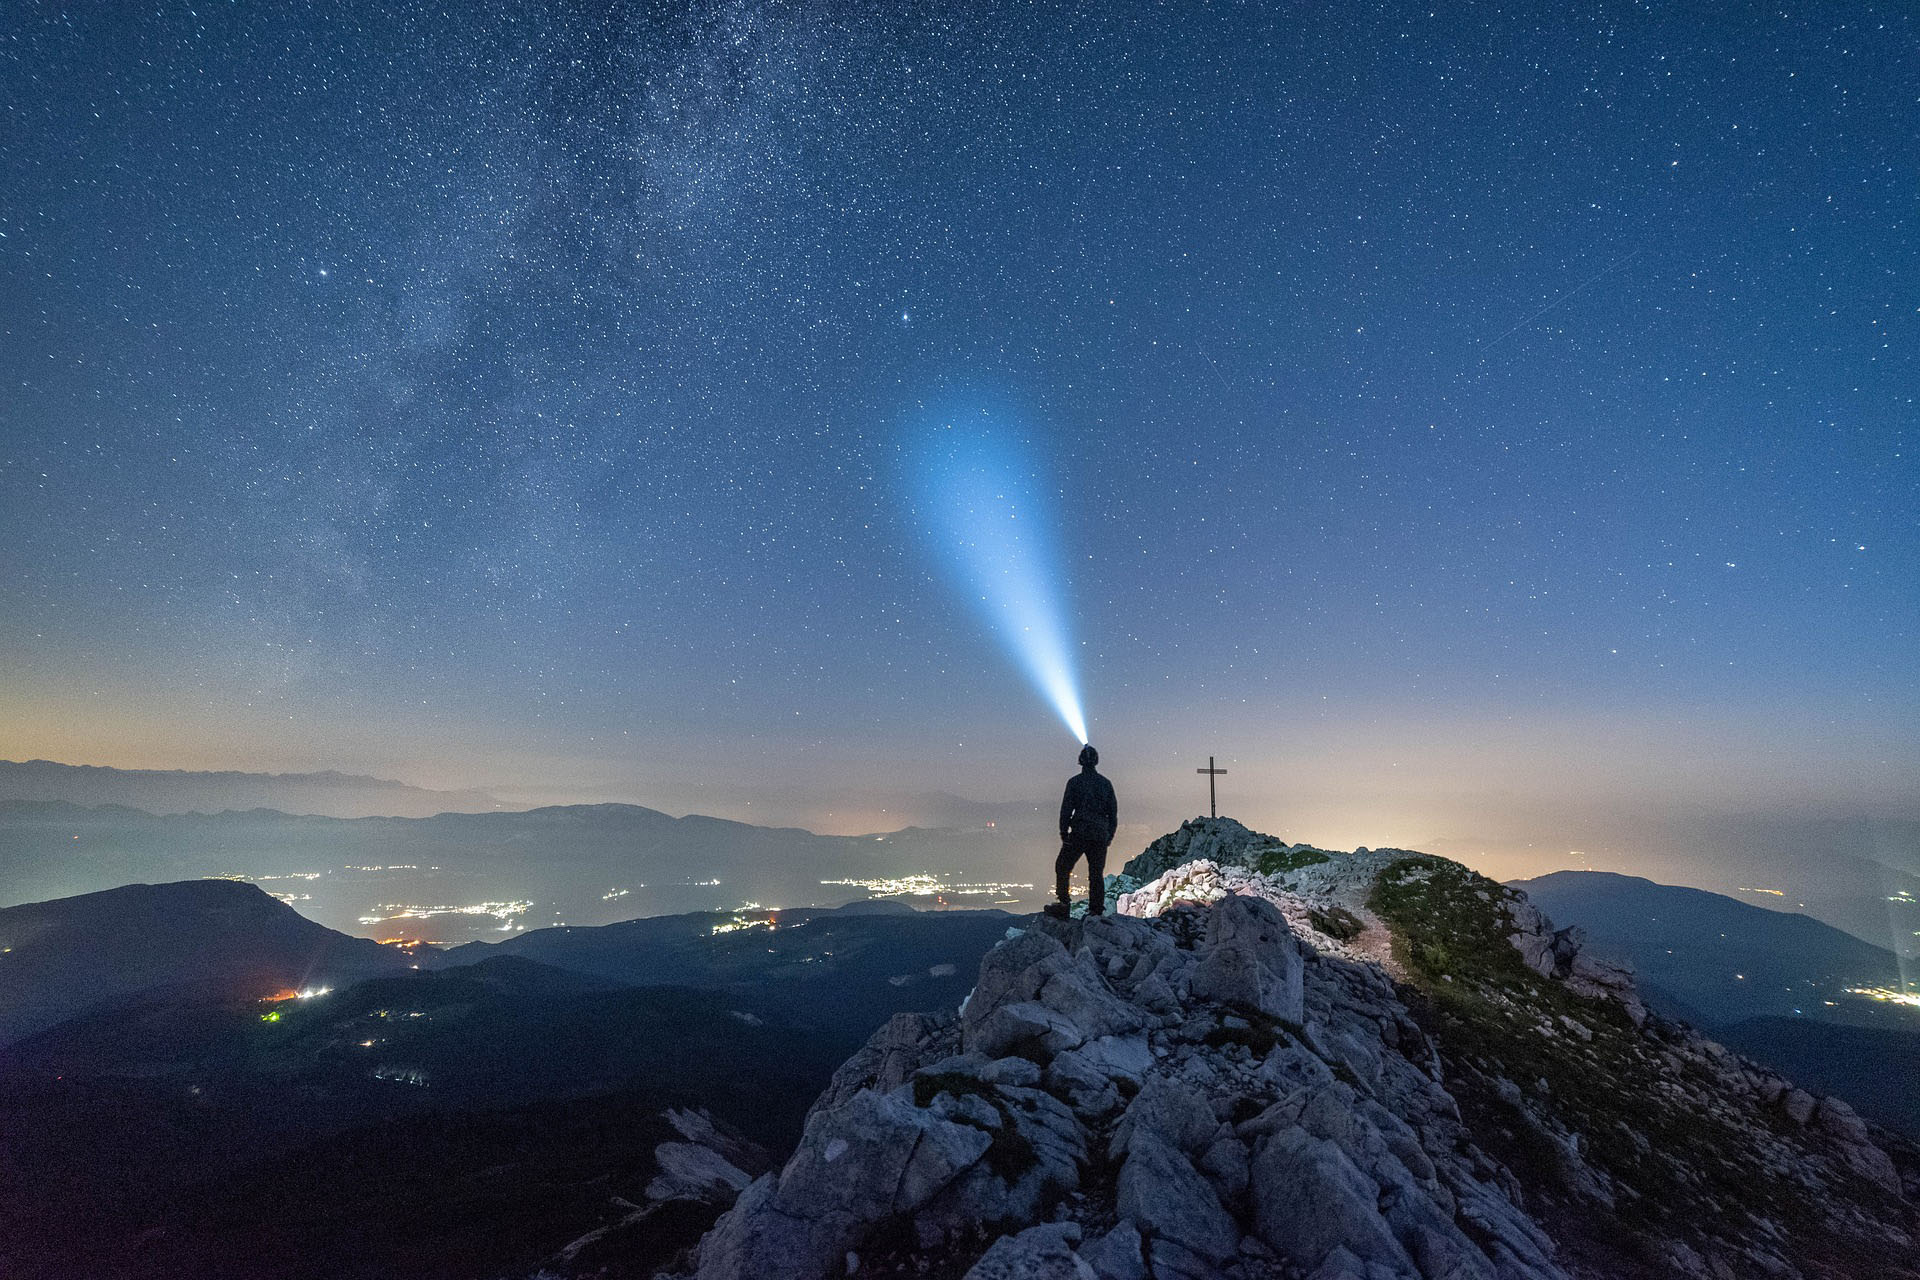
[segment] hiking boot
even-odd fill
[[[1056,902],[1047,904],[1043,909],[1044,914],[1057,919],[1065,920],[1070,918],[1070,909],[1068,904]]]

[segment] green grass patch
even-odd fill
[[[1253,869],[1263,875],[1275,875],[1330,861],[1332,856],[1324,851],[1310,847],[1304,847],[1291,850],[1281,847],[1261,853],[1254,861]]]
[[[1406,858],[1389,865],[1378,878],[1367,905],[1393,929],[1395,952],[1418,988],[1417,1011],[1450,1063],[1449,1080],[1476,1137],[1522,1177],[1550,1195],[1567,1191],[1568,1154],[1534,1117],[1546,1117],[1581,1139],[1585,1160],[1631,1189],[1616,1211],[1623,1224],[1648,1232],[1684,1238],[1699,1229],[1736,1239],[1750,1230],[1749,1212],[1796,1224],[1807,1215],[1797,1197],[1752,1176],[1750,1137],[1739,1123],[1683,1095],[1690,1086],[1717,1100],[1724,1087],[1697,1067],[1677,1074],[1662,1055],[1658,1035],[1642,1034],[1615,1000],[1585,998],[1527,968],[1510,939],[1517,892],[1444,859]],[[1582,1040],[1559,1022],[1566,1015],[1593,1030],[1592,1040]],[[1501,1077],[1521,1087],[1520,1105],[1493,1085]]]

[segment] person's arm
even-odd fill
[[[1060,837],[1063,843],[1067,840],[1070,822],[1074,811],[1074,787],[1071,779],[1064,790],[1060,811],[1059,822]]]
[[[1110,832],[1117,837],[1118,823],[1117,794],[1110,781],[1107,787],[1107,802]]]

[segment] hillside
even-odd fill
[[[252,886],[217,879],[154,885],[132,884],[101,892],[0,909],[0,1046],[98,1007],[153,993],[188,990],[208,998],[252,1000],[280,991],[342,985],[370,976],[407,969],[410,959],[401,951],[323,927]]]
[[[1695,888],[1666,885],[1635,877],[1602,872],[1562,871],[1512,884],[1556,920],[1583,928],[1594,950],[1634,964],[1643,994],[1652,1005],[1719,1024],[1768,1015],[1800,1015],[1826,1019],[1875,1020],[1877,1009],[1847,992],[1850,987],[1897,987],[1900,969],[1893,953],[1805,915],[1768,909]]]
[[[231,987],[161,987],[69,1019],[0,1051],[0,1197],[25,1225],[0,1238],[0,1275],[331,1277],[357,1274],[469,1277],[512,1262],[528,1271],[591,1235],[566,1264],[648,1276],[647,1259],[693,1242],[724,1202],[707,1177],[765,1166],[720,1143],[727,1165],[688,1151],[668,1113],[693,1108],[730,1133],[780,1151],[792,1147],[809,1103],[875,1026],[902,1009],[955,1005],[1010,918],[998,912],[917,913],[898,903],[877,901],[715,932],[737,917],[707,914],[530,933],[496,946],[474,945],[305,1000],[266,1003]],[[149,922],[148,933],[197,932],[195,917]],[[254,889],[212,881],[214,895],[262,898]],[[199,897],[205,882],[173,887]]]
[[[557,928],[525,933],[498,943],[472,943],[423,960],[428,965],[467,964],[488,956],[519,957],[621,983],[681,985],[722,990],[761,1002],[799,1007],[858,1042],[878,1023],[899,1009],[953,1006],[964,998],[980,956],[999,940],[1014,918],[1001,911],[916,912],[892,902],[850,904],[843,908],[654,917],[594,928]]]
[[[1631,964],[1637,972],[1639,990],[1651,1007],[1691,1023],[1730,1047],[1806,1085],[1844,1096],[1868,1117],[1920,1139],[1920,1098],[1910,1084],[1920,1077],[1920,1011],[1858,994],[1863,990],[1900,990],[1901,974],[1894,954],[1804,915],[1769,910],[1711,893],[1613,874],[1567,871],[1514,884],[1556,919],[1583,929],[1594,951]]]
[[[55,1280],[70,1276],[285,1278],[400,1275],[458,1280],[510,1265],[529,1272],[573,1241],[603,1229],[624,1238],[627,1256],[691,1241],[718,1209],[706,1201],[714,1177],[731,1193],[767,1160],[748,1140],[790,1144],[800,1113],[846,1045],[779,1011],[673,987],[624,988],[508,956],[477,965],[381,978],[262,1014],[260,1004],[177,1000],[76,1019],[15,1046],[0,1068],[0,1198],[16,1216],[0,1243],[0,1274]]]

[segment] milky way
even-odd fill
[[[876,785],[1005,794],[1072,765],[1060,736],[919,551],[900,481],[904,432],[931,400],[961,382],[1031,404],[1073,583],[1072,635],[1114,768],[1184,806],[1196,755],[1234,761],[1242,812],[1344,784],[1380,824],[1449,831],[1434,798],[1506,787],[1723,803],[1803,791],[1889,804],[1915,779],[1920,213],[1913,163],[1916,16],[1891,3],[1699,14],[1648,6],[1431,11],[1426,6],[532,5],[241,7],[21,6],[0,49],[0,650],[0,752],[130,764],[364,768],[430,782],[601,790],[686,809],[752,793]]]

